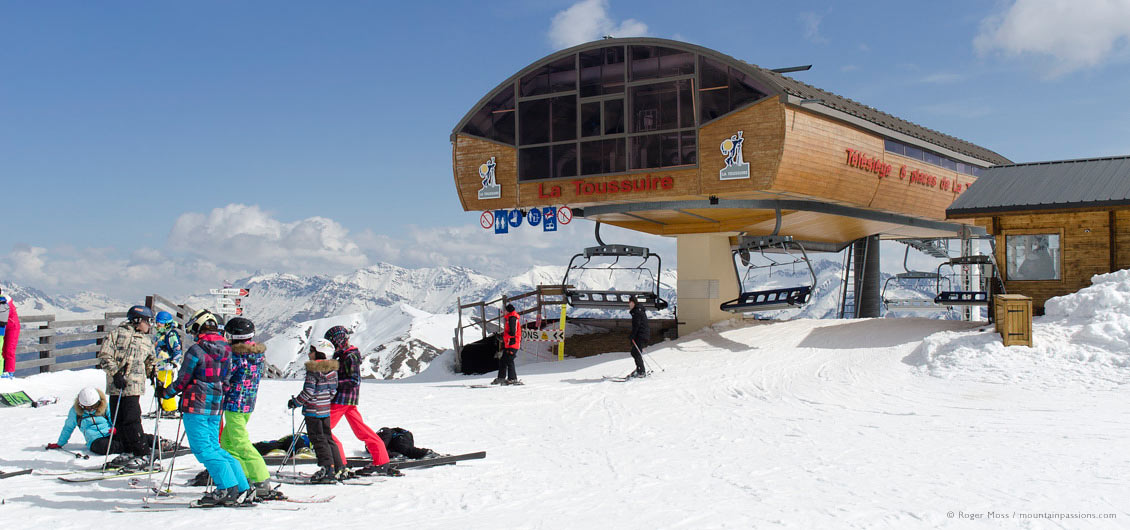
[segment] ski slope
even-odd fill
[[[1130,364],[1116,341],[1098,341],[1068,314],[1037,319],[1035,348],[1001,348],[990,326],[928,319],[802,320],[783,322],[729,322],[654,347],[648,355],[657,371],[648,379],[617,383],[602,377],[627,374],[633,366],[626,353],[520,366],[524,387],[468,388],[494,376],[464,377],[446,373],[450,358],[440,357],[423,374],[400,380],[365,382],[360,407],[372,427],[400,426],[414,431],[418,445],[449,453],[486,450],[487,459],[416,471],[369,486],[283,486],[291,496],[334,494],[337,499],[293,512],[252,508],[150,513],[112,513],[113,506],[139,506],[141,494],[117,479],[93,484],[65,484],[52,477],[32,475],[0,480],[3,520],[24,527],[60,529],[141,525],[163,528],[251,527],[510,528],[965,528],[974,523],[962,516],[1024,513],[1113,514],[1116,519],[1030,519],[1005,521],[1007,528],[1118,528],[1130,524],[1128,440],[1130,436]],[[30,467],[57,471],[76,464],[66,454],[41,450],[58,435],[68,403],[37,409],[0,409],[6,435],[0,438],[0,470]],[[292,430],[285,398],[299,391],[300,381],[265,380],[249,428],[256,439],[274,438]],[[33,396],[53,392],[69,402],[82,385],[103,385],[101,373],[89,370],[0,382],[0,391],[26,390]],[[1122,322],[1111,314],[1126,309],[1090,310],[1091,322]],[[351,453],[363,450],[342,423],[337,430]],[[175,475],[180,484],[200,467],[189,458],[180,460],[194,469]],[[194,498],[203,493],[201,488],[179,487],[179,491]],[[1073,354],[1084,347],[1098,352],[1086,358]],[[1130,283],[1130,275],[1115,282],[1115,291]],[[992,371],[992,354],[1004,360]],[[1075,304],[1068,313],[1086,313]]]

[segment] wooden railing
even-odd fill
[[[16,349],[17,360],[16,365],[17,370],[38,369],[39,373],[88,368],[98,365],[96,355],[108,333],[123,321],[127,312],[107,312],[100,318],[64,321],[56,320],[55,315],[34,315],[21,317],[20,345]],[[155,311],[164,310],[169,311],[180,326],[195,310],[182,304],[176,304],[158,295],[146,297],[146,305]],[[29,359],[28,354],[38,354]]]
[[[457,300],[458,310],[458,319],[453,340],[458,364],[459,355],[465,342],[464,332],[469,328],[479,327],[481,339],[490,335],[501,331],[501,319],[505,313],[504,308],[509,303],[514,303],[519,315],[534,313],[539,316],[543,314],[543,309],[548,306],[559,307],[565,303],[564,289],[573,286],[555,285],[538,285],[535,290],[511,296],[503,296],[498,299],[464,304]],[[466,323],[464,321],[464,311],[468,311],[470,315]],[[527,299],[534,298],[532,303]],[[493,315],[487,319],[488,313]]]

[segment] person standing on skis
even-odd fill
[[[332,399],[337,394],[339,361],[330,358],[334,353],[335,347],[327,339],[317,339],[310,345],[309,360],[305,365],[305,378],[302,392],[297,396],[288,400],[288,408],[292,409],[301,406],[310,443],[315,452],[320,469],[311,476],[310,482],[314,484],[329,484],[336,483],[338,474],[343,472],[347,467],[333,436],[330,415]]]
[[[358,474],[373,474],[400,475],[397,470],[388,466],[389,458],[383,442],[370,427],[365,424],[357,408],[359,400],[361,359],[359,350],[349,342],[350,331],[343,326],[335,326],[326,331],[323,338],[331,342],[335,348],[333,358],[339,362],[337,393],[331,402],[330,413],[330,425],[332,430],[344,416],[356,437],[364,443],[372,458],[372,464],[361,469]],[[333,441],[337,446],[343,460],[348,459],[338,436],[332,435]],[[339,474],[339,479],[349,478],[353,472],[346,466]]]
[[[250,440],[246,425],[255,406],[260,380],[265,369],[264,354],[267,347],[252,341],[255,330],[252,320],[241,317],[234,317],[225,324],[224,330],[231,344],[232,358],[232,376],[224,400],[224,425],[220,438],[220,446],[240,462],[248,481],[254,488],[256,497],[265,500],[277,500],[282,498],[281,494],[273,489],[270,483],[270,474],[263,459]]]
[[[507,304],[505,308],[507,312],[503,317],[502,351],[499,360],[499,369],[497,378],[492,381],[492,385],[499,384],[506,385],[521,384],[517,377],[515,365],[516,354],[521,345],[521,332],[520,317],[513,304]]]
[[[646,377],[647,373],[642,355],[643,349],[648,345],[650,337],[650,333],[648,321],[645,310],[637,304],[636,300],[633,299],[628,302],[629,310],[632,320],[630,335],[631,356],[635,362],[636,368],[628,377]]]
[[[239,461],[221,447],[219,443],[221,418],[224,396],[231,377],[231,346],[219,333],[219,319],[208,310],[200,310],[189,319],[185,330],[196,337],[196,343],[186,351],[176,379],[167,389],[157,381],[157,397],[170,398],[183,393],[179,404],[186,435],[193,454],[207,469],[217,487],[198,501],[200,505],[217,506],[244,504],[252,501],[254,493],[249,484]]]
[[[161,311],[156,314],[156,342],[155,347],[157,362],[157,375],[163,386],[169,386],[175,377],[180,365],[182,357],[182,349],[180,336],[176,329],[176,324],[171,314],[165,311]],[[160,402],[161,414],[165,417],[176,417],[177,405],[176,399],[167,399]]]
[[[145,442],[145,434],[143,430],[140,397],[146,390],[146,380],[155,378],[156,358],[150,333],[153,316],[152,309],[142,305],[135,305],[128,310],[126,322],[113,330],[104,338],[97,356],[99,368],[105,372],[110,414],[116,438],[122,444],[123,452],[139,457],[150,457],[151,449]],[[118,465],[128,460],[130,455],[124,455]]]

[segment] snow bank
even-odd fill
[[[983,331],[938,333],[927,337],[919,348],[906,359],[908,363],[920,366],[932,375],[944,378],[967,376],[983,379],[991,382],[1073,386],[1087,388],[1114,388],[1130,382],[1130,269],[1093,277],[1091,286],[1072,294],[1048,300],[1045,306],[1046,316],[1035,318],[1033,324],[1034,347],[1015,346],[1004,347],[999,336],[989,324]]]

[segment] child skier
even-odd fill
[[[176,329],[176,325],[171,314],[165,311],[161,311],[156,314],[155,322],[157,334],[155,348],[157,360],[157,376],[163,386],[169,386],[175,377],[181,363],[182,353],[181,339]],[[161,413],[166,417],[176,417],[177,399],[166,399],[160,401]]]
[[[266,347],[251,340],[254,335],[254,323],[247,318],[234,317],[225,324],[225,333],[230,340],[232,355],[232,369],[231,384],[226,391],[224,401],[224,424],[220,438],[220,446],[240,462],[246,477],[254,488],[256,497],[265,500],[280,500],[284,498],[281,493],[273,489],[270,483],[270,474],[262,457],[251,443],[246,425],[255,406],[258,387],[264,368],[264,354]]]
[[[248,483],[240,463],[218,444],[223,397],[231,375],[231,346],[218,333],[219,321],[210,311],[202,310],[191,316],[185,330],[196,337],[196,343],[185,352],[182,365],[172,386],[166,389],[158,380],[158,397],[168,398],[183,393],[179,406],[190,447],[194,455],[208,470],[217,488],[198,501],[202,506],[225,506],[250,502],[254,494]]]
[[[330,416],[331,402],[337,391],[339,362],[328,357],[333,355],[334,347],[328,340],[318,339],[311,344],[308,361],[305,365],[306,374],[302,392],[288,401],[288,408],[302,407],[309,440],[315,451],[320,469],[310,479],[311,483],[318,484],[335,483],[338,475],[347,469],[341,453],[333,438]]]
[[[108,410],[108,401],[104,392],[92,387],[86,387],[79,392],[68,415],[57,441],[46,446],[48,450],[60,449],[67,444],[76,428],[83,434],[87,450],[100,455],[124,452],[124,445],[120,438],[111,438],[112,427]],[[148,445],[152,445],[152,435],[146,434],[142,440]],[[163,450],[174,449],[165,440],[161,440]]]
[[[14,375],[16,358],[15,353],[20,333],[20,324],[16,306],[10,294],[4,294],[0,290],[0,348],[2,348],[2,366],[4,371],[0,372],[0,377],[11,379]]]
[[[330,423],[332,429],[344,416],[356,437],[364,443],[372,458],[372,464],[362,469],[358,474],[373,474],[400,475],[397,469],[388,467],[389,457],[383,442],[364,422],[357,409],[360,385],[360,354],[358,349],[349,343],[350,331],[343,326],[334,326],[325,332],[324,338],[332,343],[335,348],[333,358],[339,362],[337,393],[331,402]],[[344,460],[348,458],[338,437],[334,434],[333,439]],[[345,467],[340,478],[348,478],[353,472]]]

